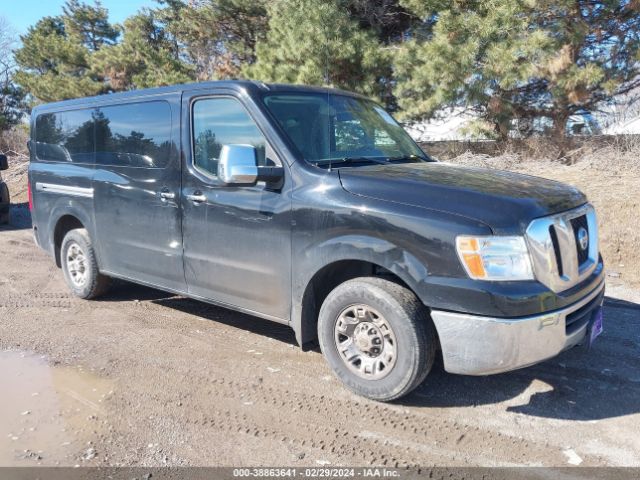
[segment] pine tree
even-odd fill
[[[87,5],[82,3],[77,0],[68,0],[63,9],[64,14],[63,18],[65,25],[65,30],[68,36],[78,41],[91,51],[96,51],[105,45],[114,44],[120,33],[108,22],[108,12],[97,0],[94,6]]]
[[[21,88],[17,86],[10,79],[7,81],[0,81],[0,131],[6,130],[20,123],[23,116],[24,112],[28,110],[28,105],[26,99],[26,93]]]
[[[91,6],[70,0],[65,5],[63,15],[56,17],[44,17],[21,38],[23,46],[14,52],[18,70],[15,75],[15,81],[38,100],[45,102],[98,94],[108,90],[102,78],[91,71],[91,58],[94,52],[116,40],[117,32],[109,25],[107,11],[98,4]]]
[[[153,11],[143,12],[128,18],[124,24],[122,41],[115,45],[105,46],[93,55],[92,64],[93,71],[96,75],[105,77],[111,90],[117,91],[166,85],[188,82],[194,79],[194,68],[181,60],[177,45],[164,28],[157,22]]]
[[[406,32],[413,27],[419,25],[419,18],[414,15],[400,4],[399,0],[349,0],[345,5],[351,18],[357,21],[361,28],[370,29],[375,33],[381,43],[385,45],[392,45],[402,40]]]
[[[269,29],[265,41],[258,45],[256,51],[256,63],[243,68],[243,73],[250,78],[266,81],[332,86],[356,91],[373,97],[385,98],[385,81],[388,77],[390,58],[386,51],[382,49],[374,33],[361,27],[349,16],[348,3],[340,0],[328,0],[321,2],[313,0],[279,0],[269,4]]]
[[[394,63],[398,79],[396,93],[407,117],[417,119],[428,117],[443,107],[460,106],[476,111],[489,125],[492,134],[506,139],[517,121],[545,118],[550,121],[557,136],[564,137],[568,120],[571,115],[582,110],[592,110],[615,95],[626,92],[640,84],[640,3],[631,1],[543,0],[481,0],[476,2],[429,0],[403,0],[402,4],[415,15],[425,20],[429,27],[416,34],[403,46]]]
[[[199,0],[186,3],[180,0],[162,0],[166,6],[158,11],[158,15],[176,40],[187,61],[195,66],[197,80],[225,79],[238,77],[241,67],[255,62],[255,47],[258,42],[263,40],[266,32],[267,24],[266,0]]]

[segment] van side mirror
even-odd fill
[[[219,180],[228,185],[245,186],[254,186],[258,181],[273,182],[279,182],[283,176],[283,171],[282,167],[259,167],[257,163],[257,152],[256,148],[250,145],[230,144],[232,145],[223,145],[220,154],[217,171]]]
[[[8,160],[6,155],[0,154],[0,171],[3,170],[7,170],[8,168]]]

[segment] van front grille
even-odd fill
[[[558,270],[558,274],[561,278],[563,275],[563,268],[561,252],[559,243],[556,231],[555,226],[551,225],[549,228],[549,232],[550,236],[553,246],[556,263]]]
[[[598,247],[598,229],[595,211],[591,205],[587,204],[579,208],[546,217],[542,217],[532,221],[527,228],[526,237],[536,279],[555,292],[561,292],[574,286],[589,276],[595,269],[598,263],[599,256]]]

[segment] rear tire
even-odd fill
[[[361,396],[380,401],[390,401],[404,396],[422,383],[432,367],[437,349],[437,338],[435,328],[425,307],[411,291],[396,283],[378,277],[363,277],[347,281],[337,287],[327,296],[320,310],[318,325],[318,335],[321,349],[329,365],[340,380],[351,390]]]
[[[61,264],[66,283],[75,296],[85,299],[92,299],[104,294],[108,290],[110,283],[110,278],[99,273],[96,255],[89,235],[86,229],[75,229],[68,232],[63,239],[60,251]]]

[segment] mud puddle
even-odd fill
[[[95,465],[100,461],[99,440],[101,432],[107,427],[104,402],[113,392],[113,382],[99,377],[78,367],[68,367],[52,366],[45,357],[21,351],[0,351],[0,450],[0,464],[5,466],[34,465]]]

